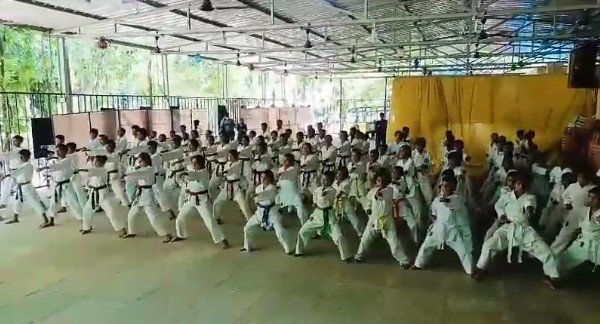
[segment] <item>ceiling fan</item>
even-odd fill
[[[203,1],[199,8],[200,11],[209,12],[216,10],[222,10],[241,9],[247,9],[248,7],[243,5],[235,6],[213,6],[212,1],[210,0],[203,0]]]

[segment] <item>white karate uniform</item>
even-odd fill
[[[332,172],[336,172],[337,149],[336,147],[332,145],[328,147],[327,148],[324,144],[320,149],[321,168],[321,172],[332,171]]]
[[[239,145],[237,149],[238,151],[239,160],[242,162],[242,175],[245,179],[245,183],[248,185],[252,183],[252,159],[253,155],[252,150],[252,146],[248,145],[248,146]]]
[[[129,147],[129,143],[126,137],[117,137],[115,148],[115,152],[120,153],[127,149]]]
[[[30,162],[23,162],[19,165],[12,164],[13,169],[9,172],[10,176],[16,185],[12,201],[13,205],[13,213],[16,215],[21,215],[23,207],[26,205],[30,205],[36,213],[42,219],[45,212],[45,208],[36,190],[31,183],[33,177],[34,169]]]
[[[222,177],[224,178],[223,185],[218,195],[214,201],[213,211],[215,219],[221,219],[221,213],[222,205],[228,200],[232,200],[236,202],[246,220],[248,220],[251,216],[246,198],[246,194],[241,183],[241,178],[242,164],[240,160],[235,162],[227,162]]]
[[[356,232],[358,237],[360,238],[364,232],[365,226],[365,222],[362,221],[357,214],[355,206],[350,202],[350,194],[352,187],[352,178],[348,178],[340,182],[339,180],[334,181],[333,187],[336,191],[337,195],[335,206],[335,211],[340,218],[347,218],[350,223]]]
[[[364,154],[364,148],[363,141],[362,139],[354,138],[351,142],[351,146],[352,150],[357,150]]]
[[[499,191],[498,198],[494,203],[494,208],[496,215],[494,222],[487,231],[484,240],[489,240],[500,226],[499,216],[504,215],[504,209],[510,201],[510,195],[512,191],[506,186],[502,186]]]
[[[367,209],[371,210],[368,221],[359,245],[355,258],[360,260],[375,238],[380,235],[387,241],[393,256],[401,265],[407,265],[409,261],[402,243],[398,238],[396,226],[393,216],[393,200],[394,190],[390,186],[383,188],[372,188],[368,194]]]
[[[296,246],[296,254],[303,254],[305,247],[315,234],[319,232],[323,235],[329,235],[338,248],[341,259],[344,260],[350,259],[351,255],[348,250],[347,241],[340,227],[340,220],[335,214],[333,210],[336,198],[336,190],[331,187],[319,187],[314,190],[313,200],[316,206],[308,221],[303,224],[299,231]]]
[[[392,182],[390,186],[393,190],[393,212],[395,220],[401,219],[405,221],[411,233],[412,238],[414,242],[418,242],[418,232],[420,221],[414,215],[412,206],[410,204],[407,197],[413,197],[415,194],[415,184],[413,183],[410,188],[405,178],[400,179]]]
[[[94,138],[96,139],[90,140],[90,141],[85,147],[90,151],[95,151],[103,149],[103,145],[100,142],[100,138],[98,137]]]
[[[187,238],[187,218],[195,212],[201,217],[215,244],[222,242],[225,238],[221,228],[213,216],[213,206],[209,196],[209,172],[205,169],[197,171],[189,171],[186,179],[185,202],[180,208],[176,221],[176,229],[177,237],[183,238]]]
[[[421,247],[415,260],[415,266],[420,268],[425,266],[428,262],[433,251],[437,248],[442,248],[446,245],[453,249],[459,257],[462,265],[465,272],[470,275],[473,269],[472,250],[472,241],[467,212],[467,208],[463,197],[459,195],[454,194],[448,197],[449,202],[442,202],[440,197],[436,197],[433,202],[431,208],[431,213],[435,218]]]
[[[254,194],[254,188],[260,184],[262,175],[265,171],[273,169],[273,164],[271,155],[268,153],[263,154],[255,156],[251,166],[252,172],[251,181],[248,185],[248,195]]]
[[[127,216],[128,222],[128,234],[135,234],[135,220],[139,212],[143,210],[155,232],[160,236],[164,236],[168,234],[164,218],[160,211],[153,187],[155,180],[155,169],[151,166],[147,166],[136,170],[128,171],[126,174],[126,180],[136,184],[134,199],[132,199],[132,205]]]
[[[431,183],[430,174],[432,162],[431,156],[427,150],[424,150],[421,154],[415,148],[412,153],[412,159],[415,169],[419,169],[424,168],[424,171],[417,171],[416,175],[420,190],[426,203],[429,204],[433,199],[433,192]]]
[[[302,191],[306,196],[312,197],[314,191],[317,187],[319,182],[318,175],[319,162],[317,154],[310,154],[308,155],[302,155],[300,158],[300,162],[301,170],[299,180]]]
[[[308,218],[308,213],[302,201],[298,184],[298,167],[294,166],[286,169],[283,165],[278,171],[278,180],[277,184],[280,189],[276,198],[276,202],[281,208],[291,206],[295,208],[296,212],[301,224],[304,224]]]
[[[549,174],[552,187],[547,204],[541,214],[539,222],[540,227],[544,229],[544,238],[554,238],[562,225],[564,216],[566,213],[562,197],[563,193],[566,189],[563,185],[562,180],[562,176],[567,173],[572,173],[572,169],[566,168],[554,167]]]
[[[422,193],[420,189],[420,184],[418,180],[416,169],[412,158],[408,158],[405,160],[399,159],[396,165],[402,167],[404,171],[404,178],[408,186],[409,192],[406,196],[406,198],[411,208],[415,218],[418,223],[422,223],[425,218],[427,214],[427,203],[423,200],[424,195]]]
[[[291,250],[289,233],[284,227],[282,223],[282,217],[278,210],[277,206],[275,202],[277,194],[277,188],[273,185],[264,186],[262,183],[255,188],[256,195],[254,198],[257,208],[254,214],[250,218],[244,227],[244,248],[249,251],[252,249],[252,238],[258,229],[262,228],[266,229],[271,226],[274,228],[276,236],[283,248],[285,253],[289,254]]]
[[[118,202],[111,190],[108,181],[109,174],[107,168],[90,168],[88,171],[86,184],[90,193],[87,201],[83,208],[83,230],[91,230],[93,218],[97,211],[102,208],[109,220],[114,230],[119,231],[125,228],[125,218],[118,214]]]
[[[348,169],[351,181],[351,186],[349,194],[350,200],[354,207],[357,208],[359,203],[362,206],[366,197],[366,191],[365,184],[367,175],[366,172],[366,167],[365,162],[361,161],[357,163],[353,162],[349,162]]]
[[[53,181],[54,185],[53,193],[49,203],[48,214],[52,217],[56,217],[57,211],[63,206],[69,207],[74,217],[78,220],[82,220],[83,216],[83,208],[78,199],[75,189],[74,189],[76,185],[73,180],[73,172],[74,172],[72,160],[67,158],[57,160],[52,164],[48,166],[48,171]]]
[[[304,142],[297,143],[299,142],[295,141],[292,144],[292,153],[297,164],[298,162],[299,164],[302,153],[301,155],[301,150],[304,143]]]
[[[162,211],[175,210],[175,207],[179,207],[179,201],[182,194],[182,186],[180,178],[181,173],[186,171],[186,163],[187,161],[185,151],[183,147],[180,147],[163,153],[156,153],[151,156],[152,161],[152,165],[155,169],[156,181],[153,186],[157,199]]]
[[[579,220],[578,213],[574,212],[576,209],[585,208],[588,197],[589,190],[595,186],[591,184],[582,187],[577,181],[566,188],[562,195],[563,205],[565,206],[569,204],[574,208],[571,210],[565,210],[562,220],[562,227],[550,247],[554,254],[558,255],[567,248],[574,238],[575,233],[579,227]]]
[[[127,155],[126,163],[127,161],[126,167],[127,172],[135,170],[137,156],[141,153],[149,153],[149,149],[147,145],[147,140],[139,141],[136,139],[130,143],[130,148],[129,146]],[[129,201],[133,201],[133,198],[136,192],[136,183],[133,181],[126,181],[126,185],[125,188],[127,196]]]
[[[9,171],[13,171],[20,167],[21,163],[19,152],[25,148],[20,147],[16,147],[5,153],[0,154],[0,159],[8,163]],[[2,185],[0,195],[0,205],[7,205],[11,197],[11,193],[16,187],[16,182],[14,178],[10,177],[2,181]]]
[[[108,171],[109,180],[111,188],[116,197],[120,202],[124,206],[128,206],[130,203],[125,193],[125,189],[122,182],[120,177],[124,172],[121,162],[121,157],[118,153],[112,152],[114,153],[108,153],[107,157],[107,161],[105,167]]]
[[[340,166],[346,166],[350,163],[351,155],[351,143],[348,141],[344,141],[346,142],[342,142],[338,148],[338,154],[337,165]]]
[[[593,213],[589,207],[575,209],[578,220],[578,225],[581,229],[581,233],[573,243],[563,252],[559,256],[559,261],[562,271],[567,271],[586,261],[591,261],[594,265],[594,269],[600,265],[600,210]]]
[[[542,262],[544,273],[552,278],[558,278],[557,263],[556,258],[548,246],[536,231],[529,225],[529,221],[525,213],[526,209],[532,206],[535,210],[536,204],[535,196],[526,193],[517,198],[513,191],[508,197],[508,200],[504,206],[499,215],[505,215],[510,222],[499,227],[490,239],[486,240],[483,244],[481,254],[477,263],[478,269],[485,269],[496,253],[504,250],[508,250],[508,262],[511,262],[513,246],[519,248],[518,262],[522,262],[522,252],[525,251]]]

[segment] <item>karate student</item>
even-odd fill
[[[324,136],[323,144],[320,149],[321,157],[321,172],[325,172],[330,171],[334,172],[336,168],[337,151],[336,147],[332,145],[332,139],[331,135]]]
[[[221,228],[213,216],[213,206],[208,194],[209,182],[209,174],[205,167],[205,158],[199,155],[192,156],[192,164],[193,170],[184,172],[180,175],[184,180],[185,186],[186,200],[180,209],[179,213],[176,220],[176,229],[177,235],[171,242],[181,241],[187,239],[187,218],[196,212],[201,217],[215,244],[221,244],[224,250],[229,248],[229,244],[225,237]]]
[[[349,140],[348,139],[348,133],[345,131],[341,131],[339,135],[340,141],[340,145],[338,148],[338,160],[337,165],[340,166],[347,167],[351,159],[351,144]]]
[[[103,145],[100,141],[99,133],[97,129],[93,128],[89,131],[90,138],[90,142],[87,145],[82,148],[82,150],[87,151],[94,151],[103,149]]]
[[[122,206],[129,206],[130,202],[127,197],[125,193],[125,189],[121,180],[121,176],[124,171],[123,167],[121,163],[121,156],[116,151],[116,143],[110,139],[105,146],[107,154],[107,161],[104,167],[107,169],[109,178],[109,184],[115,196],[120,202]]]
[[[163,243],[171,242],[172,236],[168,232],[162,219],[161,214],[153,188],[155,181],[155,170],[152,166],[151,156],[147,153],[143,152],[138,155],[137,162],[138,168],[127,171],[124,176],[128,181],[136,184],[136,188],[134,197],[132,201],[132,205],[127,216],[128,226],[128,234],[123,236],[123,238],[130,238],[136,236],[135,225],[135,221],[139,213],[143,210],[155,232],[160,236],[164,237]]]
[[[176,170],[168,170],[171,172],[168,180],[173,181],[169,184],[165,179],[166,171],[164,167],[165,161],[169,161],[174,165],[174,160],[183,161],[183,154],[182,149],[170,151],[172,152],[160,153],[158,150],[158,143],[152,140],[148,142],[148,148],[151,159],[151,164],[155,171],[155,180],[153,186],[154,193],[158,204],[162,212],[168,212],[170,216],[170,220],[174,220],[176,217],[176,200],[179,196],[181,189],[179,184],[176,178],[179,173],[185,171],[185,166],[172,166]]]
[[[377,148],[379,155],[378,163],[380,164],[382,168],[386,169],[389,172],[394,165],[396,164],[396,160],[394,156],[391,156],[387,154],[388,150],[387,144],[383,143],[377,147]]]
[[[252,196],[257,208],[255,212],[245,225],[244,230],[244,247],[240,250],[243,252],[249,252],[253,249],[252,238],[258,229],[268,230],[270,227],[274,228],[276,236],[283,248],[286,254],[291,255],[292,253],[289,242],[289,234],[282,224],[282,217],[278,210],[276,203],[277,189],[274,183],[275,179],[272,170],[267,170],[262,175],[262,183],[256,187],[254,195]]]
[[[322,185],[314,190],[313,200],[315,208],[308,221],[303,224],[298,233],[296,248],[294,256],[298,257],[303,255],[305,248],[308,243],[317,233],[322,236],[326,236],[331,238],[338,248],[342,260],[348,262],[352,260],[351,254],[348,250],[347,241],[340,227],[340,220],[335,214],[333,210],[337,195],[336,190],[332,187],[335,175],[331,172],[325,172],[322,176]]]
[[[34,170],[33,166],[30,161],[31,156],[31,152],[25,149],[21,149],[18,154],[20,159],[20,164],[18,165],[13,164],[14,168],[7,174],[2,177],[2,180],[9,177],[15,182],[15,191],[13,197],[13,219],[8,221],[7,224],[11,224],[19,222],[19,217],[25,204],[26,204],[32,207],[37,215],[41,216],[43,222],[38,228],[42,228],[54,226],[54,219],[46,216],[44,206],[36,190],[31,183]]]
[[[559,255],[559,263],[562,272],[566,273],[575,267],[586,261],[590,261],[594,265],[594,269],[600,265],[600,188],[596,187],[589,190],[588,206],[583,208],[573,209],[577,216],[578,226],[581,232],[576,239],[564,252]]]
[[[116,145],[115,150],[115,152],[119,153],[123,153],[129,146],[129,143],[126,137],[126,130],[122,127],[120,127],[117,132],[117,137],[115,145]]]
[[[418,137],[415,141],[415,148],[412,152],[412,158],[416,173],[417,180],[421,194],[422,194],[426,204],[428,204],[433,200],[434,196],[431,183],[430,174],[432,165],[432,161],[431,157],[429,153],[426,149],[426,140],[422,137]]]
[[[209,173],[212,177],[216,167],[216,161],[217,155],[218,145],[215,144],[215,138],[211,135],[206,135],[206,147],[203,148],[204,150],[206,161],[206,166]],[[211,191],[209,187],[209,193],[212,198],[216,197],[217,193],[212,191]]]
[[[270,138],[267,142],[268,150],[269,155],[270,155],[272,160],[273,168],[278,168],[279,162],[279,154],[281,143],[279,138],[279,134],[276,130],[272,130]]]
[[[233,149],[229,151],[229,160],[226,164],[222,175],[223,179],[223,185],[220,192],[214,201],[213,211],[215,219],[220,223],[222,206],[227,201],[235,201],[238,205],[245,219],[248,220],[251,216],[246,198],[246,193],[243,185],[241,181],[242,164],[239,158],[237,150]]]
[[[111,190],[109,184],[109,174],[107,169],[105,168],[107,157],[102,155],[94,156],[94,167],[87,170],[87,176],[86,185],[90,194],[87,202],[83,209],[83,227],[80,231],[81,235],[89,234],[92,230],[92,223],[94,215],[101,209],[105,212],[115,232],[119,233],[119,237],[127,236],[127,231],[125,227],[125,219],[118,214],[119,210],[118,206],[118,202]]]
[[[302,154],[301,152],[303,144],[304,144],[304,136],[303,132],[297,132],[296,135],[296,140],[292,145],[292,152],[295,158],[295,162],[299,164],[300,162],[300,158]]]
[[[505,181],[505,185],[498,189],[498,198],[489,202],[493,205],[493,209],[495,213],[495,218],[493,223],[487,231],[485,235],[485,240],[490,239],[496,231],[501,225],[501,221],[505,222],[498,217],[503,215],[505,206],[510,202],[510,195],[514,189],[515,178],[517,170],[508,170]]]
[[[416,168],[412,158],[412,151],[410,146],[406,145],[400,148],[399,157],[396,165],[402,168],[403,172],[403,176],[409,188],[409,193],[405,196],[410,206],[414,216],[418,224],[424,223],[424,219],[426,218],[428,207],[420,191],[420,186],[418,181]]]
[[[310,144],[312,149],[311,153],[314,152],[318,151],[319,147],[319,141],[317,136],[316,135],[315,130],[311,127],[309,128],[307,128],[307,137],[305,140],[305,142]]]
[[[252,184],[252,163],[253,163],[252,159],[253,155],[252,148],[249,137],[246,135],[241,135],[241,140],[239,146],[237,147],[239,158],[242,164],[242,174],[245,179],[245,184]]]
[[[387,171],[381,170],[376,176],[375,187],[367,193],[366,208],[369,219],[359,244],[358,250],[354,258],[356,262],[362,262],[364,254],[376,238],[380,236],[386,240],[393,256],[404,269],[410,267],[410,261],[398,237],[393,212],[393,204],[394,192],[393,188],[388,185],[391,183],[390,175]]]
[[[595,186],[591,181],[590,176],[587,171],[580,170],[577,174],[577,181],[566,188],[562,196],[564,208],[566,211],[563,217],[563,223],[560,231],[552,243],[550,247],[554,254],[557,255],[561,252],[564,251],[574,238],[579,225],[577,217],[577,213],[573,212],[574,209],[584,208],[588,199],[588,192]]]
[[[300,184],[302,192],[305,197],[312,197],[314,192],[318,185],[318,176],[317,171],[319,167],[319,163],[318,156],[312,153],[313,151],[313,146],[308,142],[304,142],[302,146],[302,154],[300,158],[300,166],[301,170],[300,177]]]
[[[569,186],[577,181],[575,174],[569,170],[564,172],[558,181],[558,185],[553,185],[548,202],[541,214],[539,222],[539,226],[543,233],[543,237],[549,241],[553,241],[563,225],[564,219],[568,212],[565,208],[563,197],[563,193]]]
[[[418,232],[420,220],[416,219],[413,212],[407,197],[415,194],[417,184],[413,182],[410,187],[404,176],[404,172],[402,167],[394,166],[392,172],[392,181],[390,185],[393,190],[393,213],[396,224],[400,224],[401,219],[405,222],[411,233],[412,238],[415,243],[419,243]]]
[[[262,175],[265,171],[273,169],[272,159],[268,152],[267,143],[261,142],[257,144],[255,156],[251,166],[252,174],[252,181],[248,185],[248,192],[249,194],[253,193],[255,187],[256,187],[261,183]]]
[[[299,175],[298,167],[294,165],[294,157],[290,152],[284,156],[283,165],[279,168],[277,176],[277,185],[279,190],[276,201],[281,208],[290,207],[294,207],[295,210],[301,225],[307,221],[308,217],[306,208],[302,202],[301,193],[298,184],[298,173]]]
[[[83,180],[79,172],[80,168],[80,160],[78,154],[78,150],[76,144],[73,142],[68,142],[66,145],[67,149],[67,153],[66,158],[71,161],[73,170],[73,174],[70,180],[80,206],[84,206],[87,201],[87,194],[84,190],[83,185]]]
[[[359,218],[354,205],[350,201],[350,196],[352,189],[352,181],[349,175],[349,170],[345,167],[339,167],[337,171],[337,180],[332,184],[337,193],[335,206],[334,210],[340,219],[347,218],[360,239],[365,229],[365,223]]]
[[[549,247],[529,223],[530,218],[534,215],[536,206],[536,201],[534,196],[528,193],[528,189],[530,184],[530,175],[518,171],[515,175],[515,180],[514,189],[510,195],[509,200],[499,212],[499,218],[502,225],[496,231],[490,239],[483,242],[482,251],[473,274],[474,280],[480,280],[484,275],[485,270],[496,253],[504,250],[508,250],[508,262],[512,262],[512,248],[518,247],[518,262],[521,263],[522,259],[522,253],[526,252],[537,259],[542,262],[544,274],[547,276],[545,282],[551,289],[556,289],[556,281],[559,277],[557,266],[557,260]]]
[[[404,146],[409,145],[403,138],[403,133],[399,130],[398,130],[394,132],[394,141],[389,145],[387,155],[397,156],[400,151],[400,148]]]
[[[12,148],[7,152],[0,154],[0,158],[3,162],[7,163],[10,171],[16,170],[21,164],[21,157],[20,152],[23,148],[21,147],[23,142],[23,137],[19,135],[14,135],[11,140]],[[2,188],[1,186],[0,209],[5,208],[11,196],[11,192],[16,188],[16,183],[13,177],[1,182]]]
[[[66,145],[57,145],[57,160],[52,164],[46,167],[38,169],[38,173],[47,169],[54,184],[53,192],[48,209],[48,213],[51,217],[50,221],[53,223],[54,218],[63,205],[67,206],[71,211],[73,216],[78,220],[82,220],[83,216],[83,208],[78,199],[75,189],[76,184],[73,183],[74,166],[72,160],[67,157],[67,149]]]
[[[433,202],[431,208],[431,214],[434,220],[423,243],[420,248],[413,267],[415,269],[423,268],[428,263],[432,253],[437,248],[447,245],[456,252],[460,260],[464,270],[468,275],[472,274],[473,267],[472,252],[472,243],[466,204],[464,198],[455,193],[457,183],[455,177],[443,177],[441,184],[441,196],[436,197]]]
[[[352,161],[348,165],[348,167],[351,185],[349,195],[349,200],[351,205],[357,210],[359,206],[363,206],[364,200],[366,196],[366,192],[365,183],[367,180],[366,166],[363,160],[361,152],[358,150],[353,150],[352,155]]]
[[[366,164],[366,177],[365,188],[368,190],[372,189],[375,186],[376,176],[380,170],[384,170],[379,163],[379,154],[377,150],[371,150],[368,154],[368,161]]]

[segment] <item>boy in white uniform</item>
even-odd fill
[[[22,149],[19,153],[21,163],[18,165],[12,164],[14,168],[2,178],[2,180],[11,177],[14,182],[16,187],[13,199],[13,219],[8,221],[7,224],[11,224],[19,222],[19,217],[25,204],[30,205],[34,210],[36,214],[40,215],[44,222],[38,227],[43,228],[55,225],[53,219],[49,220],[45,213],[45,208],[37,192],[31,183],[34,169],[32,164],[30,162],[31,154],[30,150]]]
[[[115,145],[115,152],[119,153],[123,153],[129,146],[129,142],[125,136],[126,134],[126,130],[122,127],[118,129],[117,133],[117,137]]]
[[[267,170],[262,175],[262,183],[256,187],[253,198],[257,208],[255,212],[245,225],[244,230],[244,247],[240,250],[250,252],[252,249],[252,237],[259,228],[266,230],[271,227],[274,228],[276,236],[283,248],[286,254],[291,255],[292,253],[289,242],[289,234],[282,224],[282,217],[278,210],[276,203],[277,189],[274,184],[274,176],[271,170]]]
[[[430,177],[431,168],[432,164],[432,160],[430,155],[426,148],[426,141],[424,137],[420,137],[415,140],[415,148],[412,153],[412,159],[415,167],[417,179],[419,186],[421,192],[425,201],[428,205],[434,198]]]
[[[169,212],[171,221],[176,218],[177,202],[181,189],[176,177],[181,172],[185,171],[185,167],[183,164],[183,152],[181,148],[160,154],[157,141],[149,141],[148,144],[149,153],[151,156],[152,165],[155,170],[155,180],[153,188],[158,204],[163,212]],[[165,162],[168,162],[171,168],[169,171],[169,178],[165,180],[167,172],[164,167]],[[177,135],[175,138],[179,138]]]
[[[105,166],[108,157],[101,155],[94,157],[94,167],[87,170],[87,177],[86,184],[90,193],[87,203],[83,208],[83,227],[80,231],[81,235],[89,234],[92,230],[92,223],[94,215],[102,208],[109,220],[114,230],[119,233],[119,238],[127,235],[124,216],[118,214],[119,209],[117,200],[112,192],[108,183],[109,176],[108,171]]]
[[[137,162],[139,167],[126,172],[124,176],[128,181],[136,184],[135,196],[132,200],[132,205],[127,216],[128,222],[128,234],[122,237],[125,238],[136,237],[135,227],[134,223],[138,214],[143,210],[155,232],[160,236],[164,237],[163,243],[167,243],[171,241],[172,235],[168,233],[163,220],[153,188],[155,181],[155,170],[152,164],[150,154],[143,152],[138,155]]]
[[[398,225],[402,219],[406,223],[411,233],[412,238],[415,243],[419,242],[418,232],[419,228],[419,221],[415,217],[410,204],[407,198],[415,194],[416,186],[415,182],[410,184],[406,181],[402,167],[395,166],[392,171],[392,182],[390,185],[394,191],[393,196],[393,209],[394,219]]]
[[[335,164],[337,159],[337,151],[336,147],[332,145],[332,139],[331,135],[326,135],[324,138],[324,145],[321,145],[320,152],[321,150],[321,172],[325,172],[330,171],[334,172],[336,168]]]
[[[564,252],[559,255],[559,262],[561,271],[566,272],[586,261],[590,261],[594,265],[594,269],[600,265],[600,188],[594,187],[589,192],[589,198],[588,207],[573,209],[577,215],[578,223],[581,233],[577,238]]]
[[[48,213],[50,217],[50,221],[53,225],[53,221],[58,211],[63,205],[63,204],[69,207],[74,217],[78,220],[82,220],[83,216],[83,208],[80,204],[75,191],[72,177],[74,171],[72,159],[67,158],[67,149],[66,145],[57,145],[57,159],[54,164],[38,169],[38,172],[47,169],[50,175],[54,184],[54,188],[48,209]]]
[[[241,177],[242,168],[242,164],[239,158],[237,150],[233,149],[229,151],[229,160],[226,164],[222,176],[224,180],[220,181],[224,184],[214,202],[213,211],[215,219],[219,222],[221,219],[221,213],[222,205],[227,201],[235,201],[238,205],[245,219],[248,220],[251,216],[246,198],[246,193],[244,189],[243,180]]]
[[[338,148],[338,160],[337,165],[340,166],[347,167],[351,159],[351,144],[349,140],[348,139],[348,133],[345,131],[341,131],[339,137],[340,135],[340,145]]]
[[[104,167],[108,170],[109,182],[111,189],[115,195],[115,196],[120,202],[122,206],[128,206],[130,203],[125,193],[125,189],[121,180],[121,176],[124,172],[123,167],[121,161],[121,157],[116,151],[116,143],[110,139],[105,146],[107,153],[107,161]]]
[[[512,251],[513,247],[518,247],[518,262],[522,262],[522,252],[526,252],[542,262],[544,272],[547,277],[544,282],[552,289],[556,289],[555,283],[559,276],[557,268],[557,261],[554,255],[548,246],[541,237],[529,224],[529,220],[534,214],[536,206],[535,196],[528,193],[530,179],[530,175],[517,172],[515,175],[515,187],[510,195],[509,200],[500,211],[499,218],[502,224],[490,239],[486,240],[483,244],[482,251],[473,274],[474,280],[480,280],[484,274],[485,270],[496,253],[504,250],[508,250],[508,263],[512,261]]]
[[[283,165],[279,168],[277,178],[277,185],[280,189],[276,200],[281,208],[288,207],[294,207],[295,209],[301,225],[307,221],[308,217],[306,208],[302,202],[301,193],[298,184],[298,168],[294,164],[294,157],[290,152],[284,156]]]
[[[312,197],[314,192],[318,185],[318,176],[317,172],[319,167],[319,160],[317,155],[312,153],[314,148],[310,143],[306,142],[302,145],[302,154],[300,158],[300,169],[301,167],[300,179],[299,179],[302,192],[306,197]]]
[[[365,162],[363,160],[361,152],[355,149],[352,153],[352,161],[348,165],[349,174],[351,181],[351,187],[349,195],[349,200],[352,205],[356,210],[359,206],[363,206],[363,203],[366,196],[366,192],[365,183],[367,181],[366,168]]]
[[[12,146],[10,151],[0,154],[0,159],[5,162],[7,162],[9,167],[9,171],[13,171],[20,167],[21,163],[20,151],[22,150],[23,137],[19,135],[14,135],[11,142]],[[0,208],[5,208],[11,196],[11,191],[16,188],[16,183],[13,177],[9,177],[11,178],[1,182]]]
[[[299,231],[297,240],[296,249],[294,256],[298,257],[303,255],[305,247],[315,234],[320,233],[321,236],[329,236],[338,248],[340,256],[343,261],[350,262],[352,258],[348,250],[347,241],[343,234],[340,225],[340,221],[333,212],[333,208],[336,200],[336,191],[332,186],[334,178],[334,174],[330,172],[325,172],[322,177],[322,186],[316,188],[313,196],[315,208],[308,221],[303,224]]]
[[[352,181],[349,176],[349,170],[345,167],[338,167],[337,180],[334,182],[333,187],[337,193],[335,207],[334,209],[339,218],[347,218],[356,232],[358,237],[361,238],[365,228],[365,225],[359,217],[354,206],[350,201],[350,197],[352,186]]]
[[[554,254],[557,255],[566,249],[575,237],[575,234],[579,227],[579,223],[577,215],[573,210],[583,208],[585,207],[588,199],[588,193],[595,185],[591,183],[591,180],[587,172],[579,171],[577,175],[578,180],[566,188],[562,195],[563,204],[566,211],[566,215],[564,215],[564,221],[561,229],[557,236],[554,240],[550,247]]]
[[[473,268],[471,231],[464,198],[454,193],[456,186],[456,179],[453,177],[443,177],[441,185],[441,196],[436,197],[433,202],[431,208],[431,214],[434,220],[423,243],[420,248],[414,264],[415,269],[423,268],[428,262],[434,250],[439,247],[448,246],[456,252],[466,273],[471,276]]]
[[[564,220],[564,218],[567,213],[563,199],[563,194],[566,189],[577,180],[575,175],[570,171],[566,171],[558,180],[558,184],[553,186],[546,206],[542,212],[539,222],[539,226],[543,233],[543,237],[548,240],[553,241],[562,227]],[[552,181],[556,181],[554,178]]]
[[[229,244],[224,235],[220,226],[213,216],[213,205],[208,195],[209,181],[209,174],[205,167],[205,158],[199,155],[192,157],[193,171],[185,171],[180,176],[184,178],[186,197],[187,199],[180,209],[179,213],[176,220],[176,231],[177,235],[171,242],[181,241],[187,239],[187,218],[195,212],[199,214],[208,230],[215,244],[221,243],[224,250],[229,248]]]
[[[393,256],[403,268],[407,269],[410,265],[410,261],[397,234],[396,226],[393,215],[393,200],[394,192],[393,188],[388,185],[391,183],[389,173],[385,171],[377,173],[375,186],[367,195],[366,205],[369,218],[358,248],[358,250],[354,258],[356,262],[362,262],[363,255],[377,236],[383,237],[387,242]]]
[[[250,143],[249,137],[245,135],[242,135],[240,144],[237,148],[239,154],[239,158],[242,164],[242,174],[245,179],[246,184],[252,184],[252,165],[253,149]]]

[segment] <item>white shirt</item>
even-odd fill
[[[575,182],[566,188],[562,195],[563,203],[564,205],[571,204],[575,208],[584,207],[586,202],[588,198],[588,194],[589,190],[593,188],[595,185],[589,184],[583,187],[577,182]]]
[[[315,203],[317,207],[323,209],[328,208],[334,205],[336,197],[336,190],[332,187],[327,187],[319,186],[313,194],[313,198]]]
[[[396,166],[399,166],[403,168],[405,174],[409,175],[410,176],[414,176],[416,171],[415,170],[415,166],[413,162],[412,158],[408,158],[404,160],[400,159],[398,159]]]
[[[319,161],[317,155],[311,154],[307,155],[302,155],[300,158],[300,164],[303,171],[314,171],[318,169],[319,165]]]
[[[328,147],[325,146],[321,147],[321,158],[323,162],[329,165],[333,165],[335,162],[337,155],[337,149],[332,145]]]
[[[48,170],[52,177],[55,182],[60,182],[68,180],[72,177],[74,171],[74,167],[72,159],[67,158],[63,158],[65,159],[60,159],[56,160],[53,164],[48,166]]]
[[[351,145],[349,141],[344,141],[346,142],[341,143],[338,149],[338,152],[339,156],[344,157],[349,157],[351,153]]]
[[[32,181],[33,174],[34,170],[33,165],[29,162],[22,162],[19,166],[10,172],[10,175],[16,182],[20,184],[30,182]]]
[[[534,211],[537,206],[536,199],[534,195],[526,193],[517,198],[513,190],[507,197],[507,199],[504,203],[504,207],[498,210],[503,214],[506,215],[507,219],[512,222],[527,226],[529,224],[529,220],[526,215],[526,208],[533,207]]]
[[[254,201],[259,204],[263,206],[269,206],[273,204],[277,195],[277,188],[271,184],[265,187],[262,183],[256,187],[255,192],[256,196],[254,197]]]
[[[412,159],[415,167],[420,168],[424,166],[428,169],[430,168],[432,160],[430,155],[428,151],[427,150],[423,150],[423,152],[419,154],[418,150],[414,149],[412,153]]]

